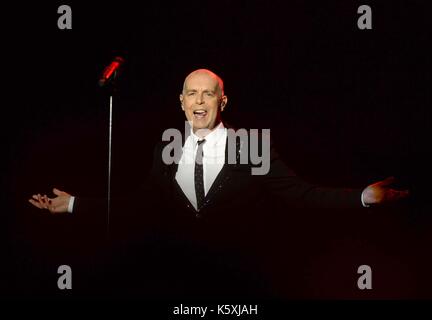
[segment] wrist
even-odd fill
[[[68,213],[73,213],[73,208],[75,200],[75,197],[74,196],[70,196],[68,205],[67,210]]]

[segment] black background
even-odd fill
[[[316,212],[297,215],[280,207],[280,222],[274,231],[280,238],[270,279],[279,298],[336,299],[431,298],[430,217],[429,201],[431,110],[430,20],[427,1],[390,1],[370,2],[348,1],[230,2],[172,3],[156,1],[105,3],[62,2],[7,5],[2,8],[4,66],[2,116],[3,152],[2,248],[3,252],[1,294],[5,297],[98,297],[92,280],[101,270],[97,257],[104,248],[104,221],[91,221],[85,226],[76,226],[70,217],[45,215],[30,206],[27,200],[33,193],[50,193],[53,186],[77,195],[103,197],[106,192],[108,118],[108,100],[105,92],[97,86],[98,76],[115,55],[122,55],[127,61],[119,83],[119,94],[114,103],[113,144],[113,197],[128,197],[147,175],[153,148],[165,128],[182,126],[183,117],[178,99],[184,77],[196,68],[210,68],[224,79],[229,102],[223,117],[236,127],[269,128],[278,150],[285,161],[307,180],[329,186],[360,187],[392,175],[398,179],[397,187],[410,189],[412,198],[397,205],[359,211]],[[57,267],[62,264],[77,266],[72,293],[57,290]],[[369,264],[373,271],[373,290],[360,291],[357,287],[357,266]],[[362,3],[372,6],[373,30],[359,30],[357,9]],[[59,30],[57,9],[63,3],[72,7],[72,30]],[[117,224],[119,233],[127,233],[127,216],[118,202],[113,209],[112,223]],[[298,283],[292,287],[293,277]]]

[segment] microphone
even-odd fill
[[[102,87],[104,86],[112,80],[117,76],[121,67],[125,61],[122,57],[118,56],[114,58],[114,59],[104,70],[101,77],[98,82],[99,86]]]

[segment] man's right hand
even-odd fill
[[[41,194],[33,195],[32,198],[28,200],[31,204],[40,209],[44,209],[48,210],[52,213],[64,213],[68,212],[68,208],[71,197],[71,195],[65,192],[55,188],[53,188],[53,192],[56,197],[50,198],[45,195],[39,195]]]

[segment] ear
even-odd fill
[[[220,105],[221,111],[225,111],[224,110],[227,104],[228,100],[227,95],[226,97],[225,95],[221,97],[221,100]]]
[[[183,96],[181,93],[179,97],[181,103],[181,107],[184,112],[183,98]]]

